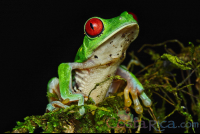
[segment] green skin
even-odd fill
[[[138,25],[136,20],[129,14],[125,11],[120,16],[110,19],[104,19],[99,17],[95,17],[93,18],[98,18],[102,21],[104,26],[104,30],[101,35],[94,38],[88,37],[90,36],[85,35],[83,42],[76,55],[74,63],[61,63],[58,68],[59,85],[59,89],[58,90],[53,92],[52,89],[52,82],[57,78],[53,78],[49,81],[48,86],[48,92],[55,93],[59,96],[60,100],[64,100],[68,99],[70,101],[77,101],[78,99],[78,105],[83,107],[80,108],[80,113],[82,116],[85,112],[84,105],[84,96],[80,93],[74,93],[72,90],[72,70],[75,69],[84,69],[80,67],[82,67],[82,63],[86,63],[93,53],[95,51],[107,40],[117,31],[121,30],[124,27],[128,25],[133,24]],[[134,88],[138,90],[140,94],[140,98],[141,98],[144,104],[144,105],[149,107],[151,105],[151,101],[146,95],[143,91],[143,89],[142,85],[133,74],[126,70],[126,67],[120,66],[122,67],[118,67],[118,75],[122,74],[121,76],[125,78],[125,74],[126,75],[130,78],[132,84],[132,88]],[[49,98],[50,103],[47,106],[47,110],[51,111],[55,109],[54,103],[59,106],[64,108],[68,107],[68,106],[61,103],[62,102],[54,101]],[[130,106],[130,101],[131,101],[127,94],[130,94],[126,92],[125,100],[125,104],[128,103],[127,106]],[[102,64],[97,64],[94,66],[99,66]],[[134,104],[138,103],[138,101],[134,101]],[[135,90],[134,93],[130,91],[130,93],[134,94],[135,94]],[[132,95],[132,97],[134,97],[135,98],[136,97]],[[144,102],[148,102],[148,104],[146,103]],[[118,63],[117,66],[119,66]],[[87,67],[90,68],[90,66]],[[129,90],[128,87],[127,90]],[[80,62],[80,66],[79,65]]]

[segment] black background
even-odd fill
[[[129,11],[135,13],[138,18],[140,28],[140,32],[138,38],[132,44],[127,51],[130,52],[132,49],[135,52],[145,43],[159,43],[171,39],[177,39],[184,43],[187,47],[189,40],[196,44],[195,40],[200,38],[200,4],[196,1],[141,1],[143,0],[137,1],[132,0],[128,1],[124,0],[118,1],[74,1],[33,1],[30,0],[26,1],[0,1],[0,32],[2,33],[0,37],[1,51],[1,66],[3,67],[1,70],[1,91],[0,95],[1,103],[0,107],[1,111],[0,117],[2,125],[0,127],[0,131],[3,132],[11,130],[16,125],[16,121],[23,121],[23,117],[34,115],[40,115],[44,114],[46,106],[48,102],[46,96],[46,89],[48,81],[53,77],[57,77],[57,68],[60,63],[65,62],[73,62],[77,51],[82,43],[84,35],[83,27],[86,20],[91,17],[98,16],[107,19],[118,16],[124,11]],[[145,66],[151,63],[149,56],[143,52],[139,53],[135,53]],[[178,53],[181,48],[175,43],[171,44],[173,45],[167,46],[173,49]],[[167,120],[184,121],[184,116],[173,116],[174,117]],[[155,48],[155,51],[160,53],[164,52],[164,47]],[[175,129],[171,129],[165,130],[168,132],[181,132],[179,128]],[[127,56],[124,65],[128,63],[130,56]],[[173,111],[172,106],[168,111]]]

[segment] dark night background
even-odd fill
[[[86,20],[91,17],[98,16],[107,19],[118,16],[124,11],[134,12],[138,18],[140,28],[140,32],[138,37],[132,44],[127,51],[128,53],[133,49],[136,55],[145,66],[151,63],[149,55],[142,52],[137,54],[136,52],[144,43],[159,43],[171,39],[177,39],[187,45],[190,40],[197,45],[195,40],[200,38],[200,5],[198,1],[147,1],[140,0],[139,2],[134,0],[126,1],[127,0],[115,1],[60,1],[0,1],[0,30],[1,34],[0,38],[1,50],[1,67],[2,65],[1,74],[2,79],[1,82],[1,112],[0,116],[1,120],[0,132],[11,131],[16,125],[16,121],[22,121],[27,116],[44,114],[46,106],[48,102],[46,96],[46,89],[48,81],[53,77],[57,77],[57,68],[60,63],[65,62],[73,62],[77,51],[82,43],[84,35],[83,27]],[[184,121],[183,116],[177,114],[171,118],[167,120]],[[175,43],[173,43],[167,47],[172,48],[178,53],[181,48]],[[180,128],[174,129],[169,129],[165,132],[180,132]],[[160,53],[164,52],[164,47],[159,47],[154,50]],[[126,65],[131,57],[127,55],[126,59],[124,63]],[[168,111],[173,111],[172,106]],[[138,70],[133,71],[137,72]]]

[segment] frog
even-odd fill
[[[129,108],[126,108],[122,110],[117,109],[117,116],[121,118],[119,120],[127,122],[133,122],[133,117],[134,117],[132,113],[131,113]]]
[[[124,95],[124,103],[125,107],[129,107],[133,104],[134,111],[138,114],[143,114],[143,108],[140,102],[139,97],[145,107],[150,107],[152,104],[151,100],[146,94],[142,85],[133,73],[128,71],[126,67],[120,64],[122,63],[126,56],[126,51],[131,43],[136,39],[139,33],[139,27],[136,16],[131,12],[123,11],[119,16],[109,19],[104,19],[100,17],[92,17],[88,19],[85,23],[84,28],[84,35],[83,43],[78,50],[74,62],[62,63],[58,66],[58,78],[54,77],[48,82],[47,87],[47,92],[58,95],[56,100],[55,97],[48,97],[49,102],[46,108],[47,112],[53,111],[57,108],[68,108],[72,102],[77,102],[80,107],[79,110],[80,115],[83,115],[85,113],[85,109],[84,104],[89,94],[92,99],[96,105],[103,101],[105,97],[108,97],[111,93],[116,93],[119,88],[120,82],[117,82],[112,79],[110,79],[101,84],[102,85],[97,86],[95,90],[92,90],[96,84],[101,82],[110,77],[118,75],[123,78],[127,81],[127,86],[123,89]]]

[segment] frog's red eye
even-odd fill
[[[129,108],[126,108],[126,112],[127,114],[131,111],[130,110]]]
[[[132,15],[134,19],[138,22],[137,16],[133,13],[131,12],[127,12]]]
[[[95,37],[101,34],[103,30],[104,26],[103,28],[103,24],[101,20],[97,18],[93,18],[89,20],[88,20],[85,25],[85,30],[86,34],[90,37]]]

